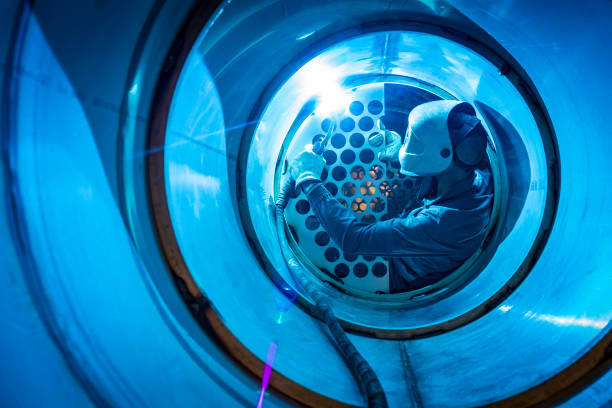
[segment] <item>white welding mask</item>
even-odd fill
[[[433,176],[441,174],[450,166],[454,155],[448,121],[449,114],[456,109],[460,110],[469,115],[475,115],[474,109],[469,103],[452,100],[440,100],[421,104],[414,108],[409,115],[408,128],[404,142],[399,151],[400,173],[411,176]]]

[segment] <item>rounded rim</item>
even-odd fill
[[[492,212],[492,219],[482,243],[472,256],[450,274],[442,279],[424,287],[400,293],[378,294],[352,288],[346,289],[320,271],[303,251],[290,233],[285,235],[296,257],[314,277],[328,283],[342,294],[348,294],[383,307],[417,307],[425,303],[431,303],[443,297],[449,296],[467,284],[482,271],[482,266],[477,262],[488,254],[492,254],[496,248],[490,244],[500,232],[501,227],[498,223],[501,204],[505,200],[500,199],[503,189],[502,184],[506,177],[506,171],[502,176],[496,153],[490,144],[487,148],[487,154],[491,163],[494,191],[494,200]],[[354,77],[342,84],[347,89],[362,85],[394,83],[422,88],[443,99],[457,99],[454,95],[443,89],[415,78],[392,74],[368,74]],[[284,141],[274,174],[275,197],[279,194],[281,179],[285,171],[287,147],[292,143],[293,135],[287,135]],[[269,268],[272,281],[288,284],[273,268]],[[301,124],[294,122],[292,128],[299,128]],[[311,302],[307,302],[309,308],[315,307]],[[367,330],[368,326],[360,326]],[[302,122],[307,115],[303,115]]]
[[[547,164],[547,186],[545,203],[539,229],[529,251],[521,264],[505,284],[487,299],[458,316],[443,322],[412,328],[376,328],[339,318],[341,326],[354,333],[384,339],[411,339],[432,336],[459,328],[481,317],[501,304],[526,278],[545,246],[556,215],[559,192],[560,173],[558,166],[558,151],[552,125],[537,90],[525,72],[507,52],[503,55],[472,36],[453,28],[438,26],[430,22],[414,21],[371,21],[349,30],[333,33],[297,56],[279,72],[260,96],[248,120],[254,123],[258,122],[269,101],[286,80],[315,55],[319,54],[336,43],[379,31],[408,31],[436,35],[463,45],[487,60],[514,85],[533,115],[539,131]],[[237,162],[237,173],[241,178],[237,188],[239,214],[250,244],[271,280],[281,285],[292,287],[273,266],[259,242],[249,211],[244,171],[257,124],[245,128]],[[410,308],[431,304],[460,290],[466,285],[475,274],[462,274],[454,286],[448,287],[431,286],[400,294],[386,295],[388,301],[358,299],[373,306],[383,305]],[[475,258],[481,258],[491,253],[492,237],[500,232],[495,225],[481,248],[483,253]],[[296,303],[314,317],[318,316],[311,301],[300,295]],[[279,159],[277,169],[282,167]],[[279,189],[276,181],[275,193]],[[339,290],[339,296],[345,296]]]

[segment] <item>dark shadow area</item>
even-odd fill
[[[495,134],[498,153],[497,158],[502,161],[506,170],[506,181],[500,184],[508,189],[506,197],[507,197],[506,210],[499,221],[502,228],[501,240],[505,239],[512,229],[522,211],[529,190],[530,182],[530,166],[528,154],[521,138],[514,126],[499,113],[487,105],[477,101],[474,103],[483,115],[491,129]]]

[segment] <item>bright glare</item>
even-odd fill
[[[311,61],[299,70],[300,80],[300,92],[308,98],[317,97],[318,101],[316,113],[325,116],[344,111],[350,101],[349,96],[340,84],[340,74],[332,68],[317,61]]]
[[[305,34],[297,38],[297,40],[302,40],[307,38],[314,34],[317,31],[312,31],[310,32]]]
[[[603,329],[608,323],[608,319],[594,319],[586,317],[562,316],[557,316],[549,314],[540,314],[529,311],[524,315],[528,318],[535,318],[535,320],[547,322],[559,326],[571,326],[588,327],[596,329]]]

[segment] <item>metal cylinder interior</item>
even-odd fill
[[[8,406],[38,406],[59,401],[65,406],[175,406],[179,405],[246,406],[258,405],[364,406],[362,395],[339,355],[287,277],[273,236],[267,201],[274,194],[278,161],[291,124],[310,97],[298,81],[310,64],[323,63],[358,90],[368,84],[400,83],[440,97],[472,101],[491,133],[505,187],[494,251],[484,257],[478,274],[438,299],[402,307],[403,301],[386,303],[342,293],[324,284],[351,339],[379,376],[390,405],[456,406],[553,404],[563,401],[569,406],[595,406],[610,403],[610,273],[610,139],[603,107],[608,103],[610,54],[607,17],[612,11],[609,2],[558,2],[554,8],[535,2],[486,2],[258,1],[235,0],[226,2],[148,1],[102,5],[95,1],[69,2],[63,7],[42,2],[6,2],[0,7],[2,71],[2,244],[2,354],[5,364],[0,383],[0,399]],[[352,131],[342,132],[349,144]],[[375,274],[373,260],[366,274]]]

